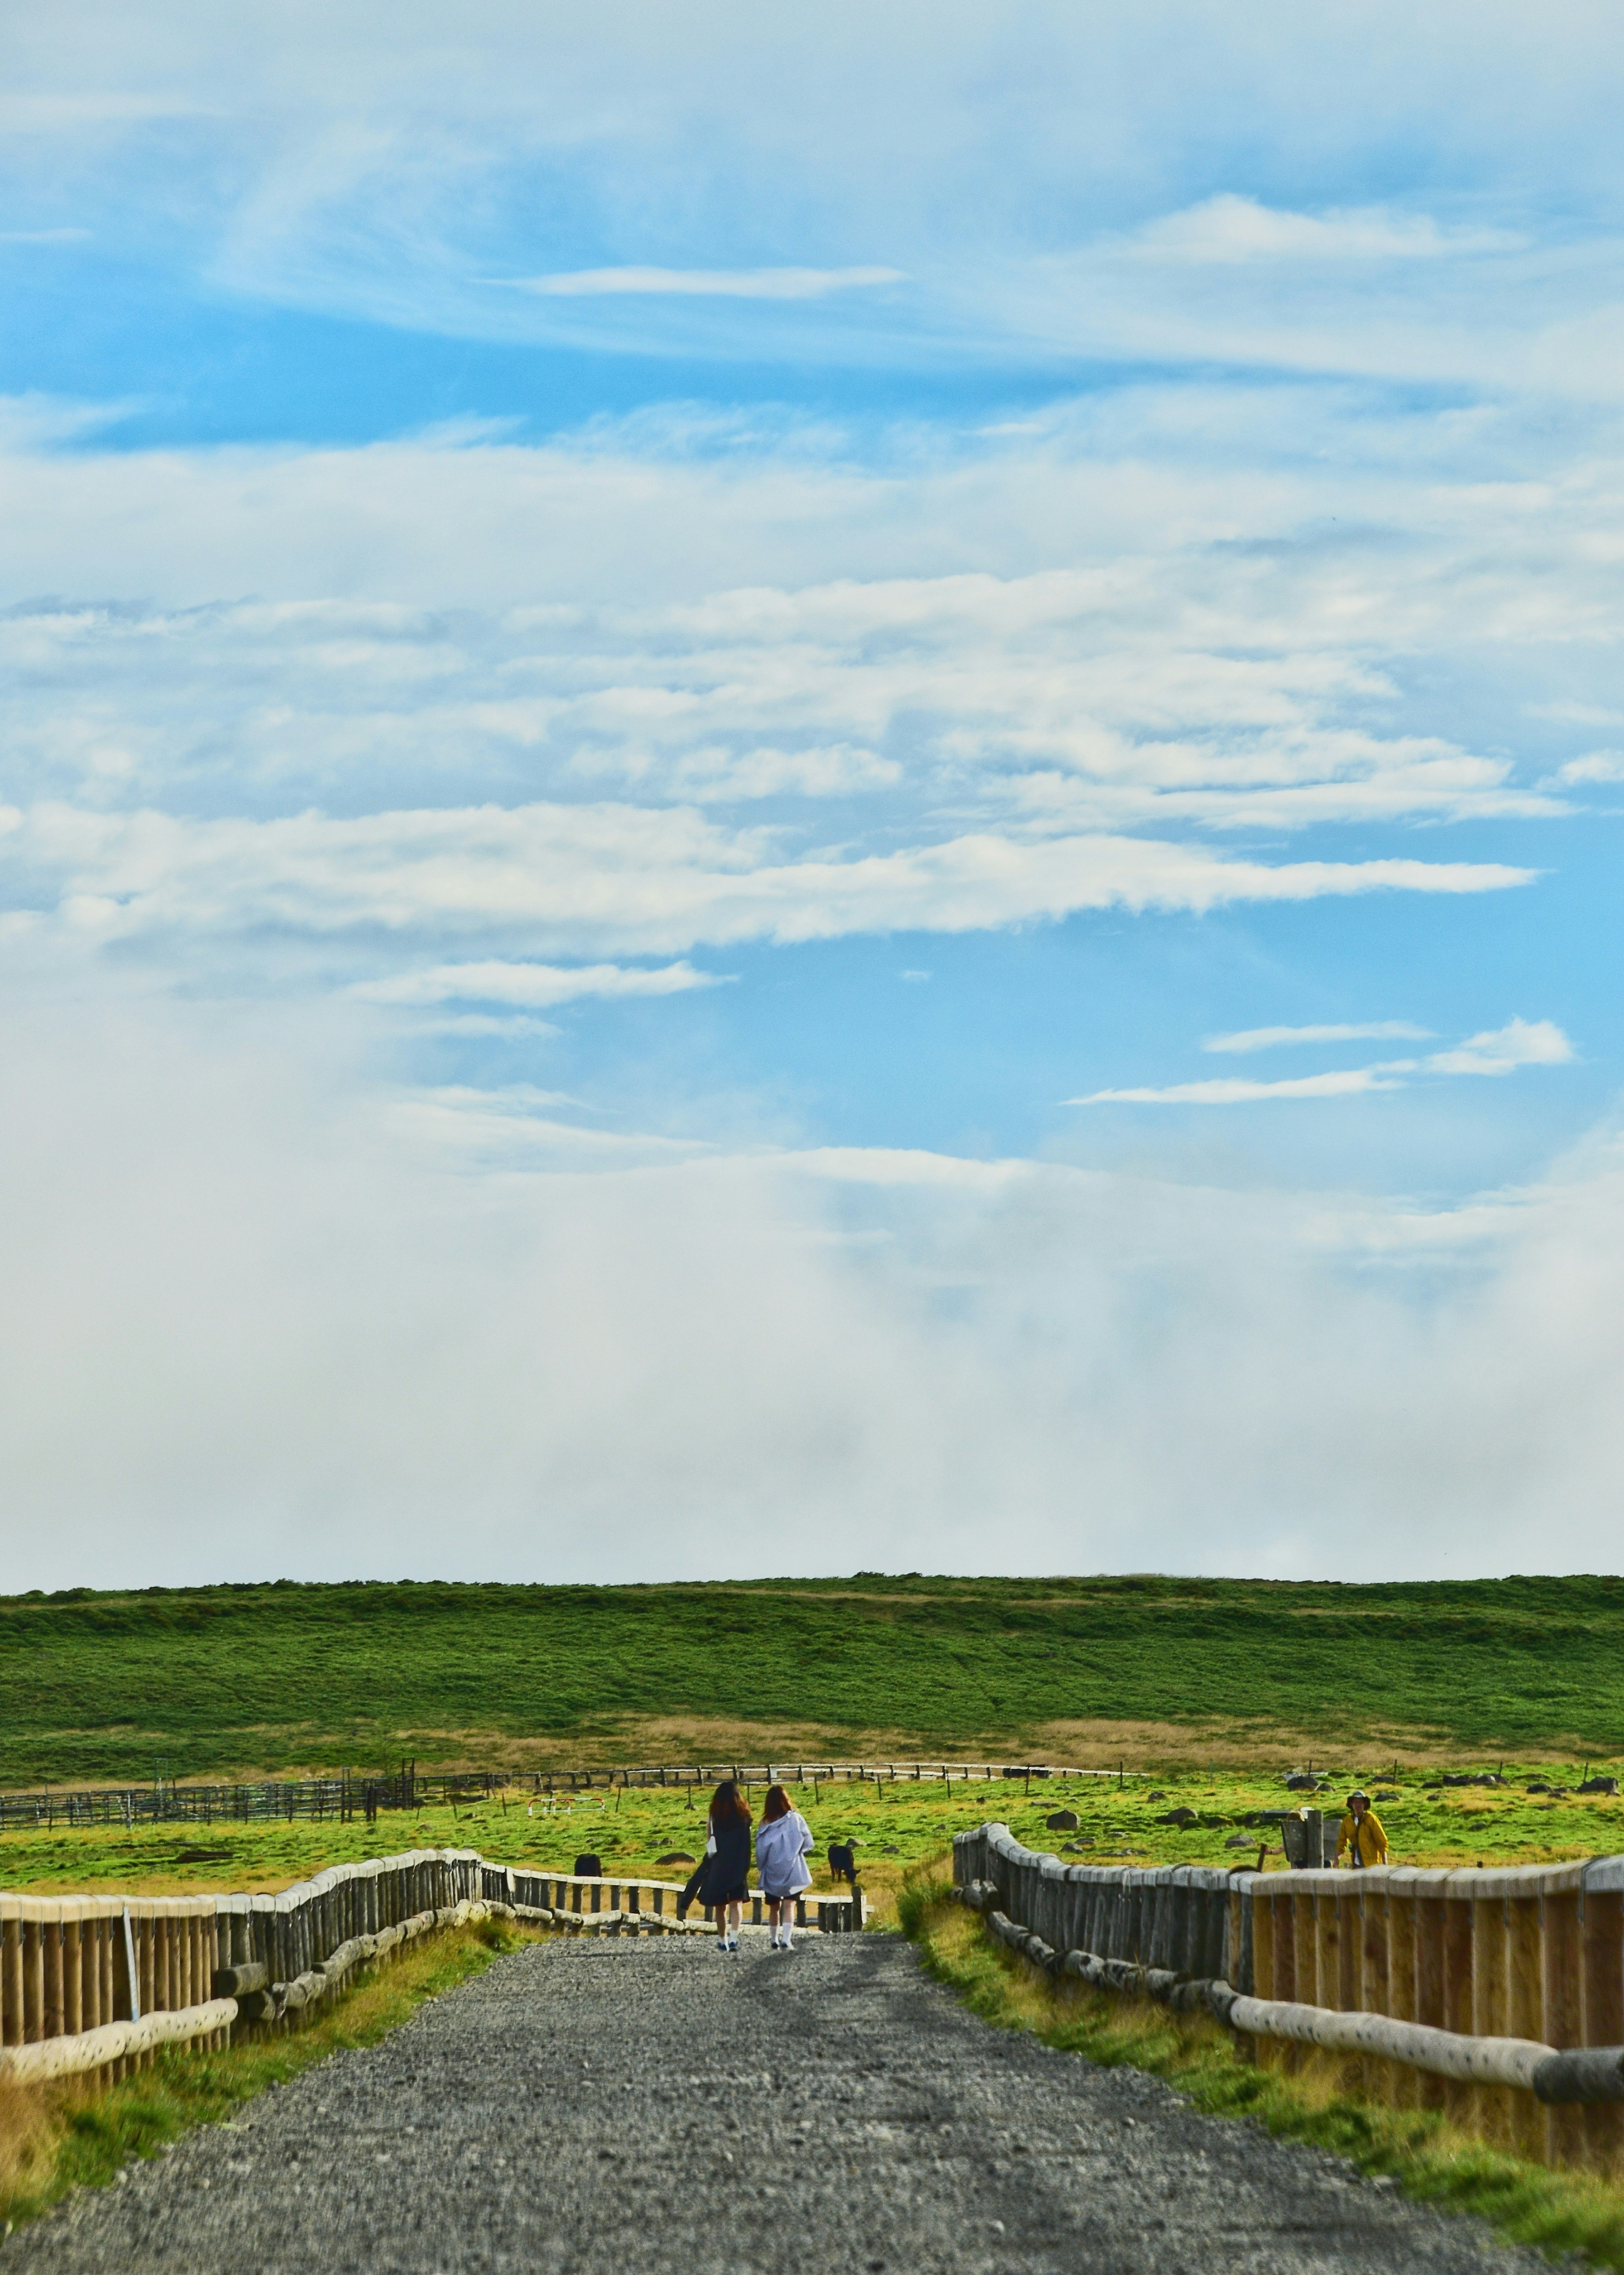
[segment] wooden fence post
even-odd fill
[[[1576,1889],[1546,1889],[1542,1899],[1544,2000],[1543,2041],[1560,2050],[1582,2043],[1582,1966],[1578,1893]],[[1546,2159],[1553,2164],[1580,2164],[1584,2159],[1585,2131],[1582,2110],[1573,2105],[1552,2105],[1545,2109]]]
[[[1585,1888],[1582,1893],[1582,2042],[1589,2047],[1624,2044],[1624,1896],[1619,1891]],[[1585,2106],[1586,2165],[1598,2173],[1615,2172],[1624,2154],[1624,2104],[1599,2103]]]
[[[1504,1893],[1504,1877],[1484,1879],[1483,1890],[1471,1904],[1471,2013],[1467,2026],[1475,2035],[1498,2037],[1511,2035],[1508,2024],[1509,1908]],[[1515,2089],[1482,2085],[1474,2091],[1474,2120],[1483,2138],[1510,2150],[1514,2135],[1511,2103]]]

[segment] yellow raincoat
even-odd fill
[[[1337,1863],[1341,1865],[1346,1855],[1352,1863],[1356,1836],[1358,1843],[1356,1862],[1364,1868],[1386,1863],[1388,1855],[1388,1842],[1384,1828],[1373,1810],[1367,1808],[1356,1825],[1355,1813],[1349,1810],[1341,1819],[1337,1852]]]

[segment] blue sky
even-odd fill
[[[849,1568],[1436,1572],[1608,1564],[1620,1405],[1618,904],[1624,712],[1619,663],[1624,41],[1608,8],[1252,10],[1241,26],[1182,7],[826,10],[814,26],[744,9],[414,8],[121,11],[74,1],[7,30],[0,102],[0,1009],[11,1094],[0,1162],[14,1262],[3,1314],[11,1568],[39,1583],[370,1572],[605,1577]]]

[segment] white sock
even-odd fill
[[[786,1950],[791,1948],[791,1936],[792,1931],[790,1923],[785,1922],[781,1932],[781,1946]]]

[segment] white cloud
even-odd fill
[[[1190,1104],[1206,1106],[1227,1106],[1266,1100],[1342,1097],[1402,1087],[1392,1068],[1367,1067],[1270,1082],[1235,1077],[1215,1078],[1166,1086],[1107,1089],[1065,1102],[1073,1105],[1112,1103]]]
[[[1431,1055],[1424,1062],[1429,1070],[1450,1075],[1502,1076],[1524,1066],[1565,1064],[1575,1056],[1571,1043],[1561,1029],[1550,1021],[1526,1022],[1516,1017],[1501,1028],[1473,1035],[1454,1048]]]
[[[1265,1100],[1333,1098],[1404,1088],[1404,1077],[1419,1072],[1453,1076],[1501,1076],[1527,1066],[1567,1064],[1575,1055],[1569,1039],[1551,1021],[1528,1023],[1514,1017],[1502,1028],[1473,1035],[1458,1046],[1426,1056],[1270,1082],[1227,1077],[1168,1085],[1109,1088],[1064,1102],[1077,1106],[1112,1103],[1227,1106]],[[1205,1040],[1204,1049],[1250,1049],[1288,1041],[1328,1040],[1387,1034],[1419,1034],[1425,1032],[1393,1023],[1371,1026],[1258,1030]]]
[[[345,820],[309,813],[268,820],[196,822],[157,812],[106,814],[41,804],[0,844],[23,893],[43,893],[70,922],[108,936],[238,932],[259,925],[324,936],[365,926],[417,935],[525,933],[573,955],[594,949],[649,954],[755,940],[799,941],[901,930],[966,932],[1105,908],[1207,911],[1240,902],[1293,902],[1388,891],[1478,895],[1527,884],[1530,873],[1504,865],[1391,859],[1269,864],[1224,858],[1200,847],[1105,835],[1032,839],[979,832],[895,852],[782,859],[769,833],[722,829],[691,811],[602,805],[406,811]]]
[[[1557,769],[1557,780],[1565,784],[1575,785],[1593,782],[1614,782],[1624,781],[1624,750],[1601,749],[1566,762]]]
[[[547,1008],[585,997],[613,998],[665,995],[717,985],[729,976],[699,972],[685,961],[654,969],[629,968],[610,964],[570,967],[487,961],[406,971],[353,986],[349,992],[359,999],[381,1003],[416,1006],[464,1001]]]
[[[1134,253],[1176,261],[1225,264],[1259,261],[1333,262],[1424,260],[1519,249],[1526,241],[1517,234],[1500,231],[1442,228],[1432,217],[1380,208],[1333,210],[1317,215],[1269,208],[1249,197],[1224,192],[1188,208],[1142,224],[1130,239]]]
[[[1213,1035],[1202,1039],[1203,1051],[1220,1053],[1247,1053],[1280,1047],[1370,1039],[1428,1039],[1430,1030],[1401,1020],[1367,1023],[1269,1026]]]
[[[501,280],[516,289],[541,296],[576,298],[627,295],[659,295],[744,299],[805,300],[854,289],[870,289],[906,281],[900,270],[873,266],[829,269],[791,267],[731,270],[676,269],[646,266],[625,266]]]
[[[861,1564],[1033,1572],[1152,1568],[1364,1578],[1607,1566],[1624,1435],[1624,1149],[1602,1142],[1533,1187],[1433,1216],[1333,1192],[1233,1191],[1115,1174],[867,1149],[699,1153],[575,1124],[546,1093],[435,1092],[391,1102],[355,1085],[346,1028],[68,992],[33,1010],[0,1009],[10,1103],[0,1126],[0,1202],[9,1266],[0,1290],[0,1541],[12,1588],[263,1576],[644,1579],[785,1569],[842,1570]]]

